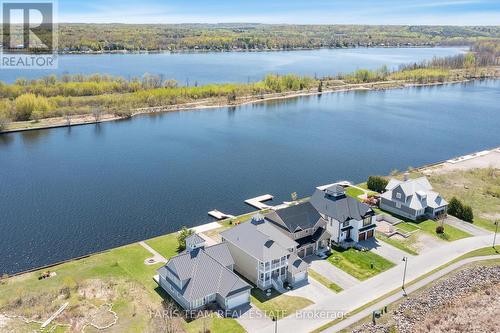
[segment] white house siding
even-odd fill
[[[159,278],[159,283],[162,288],[179,304],[185,309],[189,310],[191,309],[190,305],[182,296],[178,295],[177,291],[174,289],[172,290],[170,282],[160,275]]]
[[[228,247],[231,254],[233,258],[235,263],[234,270],[255,284],[257,284],[258,277],[257,276],[257,271],[258,263],[257,259],[249,255],[236,246],[231,243],[227,242]]]

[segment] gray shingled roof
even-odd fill
[[[281,222],[286,225],[288,231],[293,233],[299,228],[303,230],[307,229],[312,228],[317,224],[321,217],[317,210],[313,206],[310,202],[305,202],[297,205],[290,206],[285,208],[274,211],[266,214],[266,219],[273,221],[278,224]]]
[[[250,220],[232,228],[222,232],[221,236],[226,240],[260,261],[268,261],[282,257],[289,254],[287,247],[280,244],[285,242],[288,237],[283,234],[283,238],[275,239],[272,238],[259,229],[258,226],[263,223],[268,223],[263,220],[258,222],[254,220]],[[273,235],[274,238],[277,235]]]
[[[311,203],[319,213],[329,216],[342,223],[351,219],[361,220],[366,216],[373,213],[373,210],[366,204],[362,203],[355,199],[349,196],[343,195],[336,197],[331,196],[326,193],[328,190],[323,191],[317,188],[310,200]]]
[[[158,270],[159,274],[165,277],[167,276],[166,272],[169,271],[185,282],[182,290],[177,288],[176,289],[188,302],[200,299],[206,296],[214,294],[218,294],[223,297],[229,296],[251,288],[251,286],[241,279],[232,271],[225,266],[230,262],[234,263],[226,244],[219,244],[205,249],[200,248],[190,252],[181,254],[170,259],[167,264]],[[221,255],[221,258],[215,258],[211,255]],[[228,253],[231,259],[227,258]]]
[[[426,177],[419,177],[421,178],[412,179],[405,181],[400,181],[396,179],[391,179],[386,188],[386,192],[382,194],[382,198],[393,201],[392,196],[393,190],[400,186],[401,188],[407,198],[406,202],[401,202],[414,210],[419,210],[429,206],[433,208],[436,208],[444,206],[448,204],[437,192],[432,191],[432,187]]]
[[[190,245],[194,245],[203,244],[205,241],[201,236],[195,233],[194,233],[186,237],[185,241],[187,246]]]

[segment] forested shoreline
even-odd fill
[[[484,39],[500,40],[500,26],[431,26],[375,25],[278,25],[243,23],[227,24],[150,24],[131,25],[127,24],[75,24],[61,23],[59,27],[59,52],[72,53],[128,51],[132,52],[159,51],[181,52],[186,51],[236,51],[283,50],[329,48],[370,47],[402,47],[435,46],[439,45],[456,46],[468,45]]]
[[[268,94],[302,93],[320,92],[329,90],[348,89],[357,84],[384,84],[384,88],[400,86],[402,84],[430,84],[499,76],[500,56],[500,44],[495,42],[483,42],[474,45],[469,53],[411,64],[403,65],[396,71],[391,71],[385,66],[377,70],[359,69],[352,73],[340,74],[335,76],[318,78],[292,74],[282,75],[269,74],[261,81],[250,83],[209,84],[201,86],[179,86],[176,81],[165,79],[161,76],[148,74],[142,77],[127,79],[97,74],[88,76],[80,75],[47,76],[41,79],[31,80],[20,78],[13,84],[0,83],[0,131],[7,129],[9,123],[30,121],[34,123],[46,118],[65,117],[69,124],[72,116],[91,115],[98,121],[103,114],[119,118],[131,117],[139,109],[178,106],[201,101],[208,105],[235,105],[242,101],[264,99]]]

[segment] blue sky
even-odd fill
[[[404,24],[417,25],[421,24],[442,25],[500,25],[500,0],[371,0],[248,0],[244,1],[230,0],[144,0],[136,1],[124,0],[59,0],[59,22],[114,23],[203,23],[240,22],[307,24]]]

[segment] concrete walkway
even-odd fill
[[[368,248],[372,252],[396,264],[398,264],[402,261],[403,257],[413,256],[393,246],[378,239],[372,238],[361,242],[359,244],[364,247]]]
[[[360,283],[360,281],[354,277],[342,270],[338,268],[326,260],[313,255],[306,258],[303,260],[310,264],[310,268],[322,275],[326,278],[335,283],[345,290],[350,288]]]
[[[400,292],[390,296],[352,316],[349,317],[324,331],[324,332],[331,333],[345,329],[366,317],[372,314],[373,311],[382,309],[383,307],[395,302],[404,297],[403,292]],[[499,259],[499,255],[490,255],[490,256],[467,258],[451,265],[435,273],[406,288],[406,292],[409,294],[425,286],[434,281],[459,268],[470,263],[484,260]]]
[[[476,226],[473,224],[459,219],[453,216],[448,215],[445,220],[445,226],[447,224],[466,232],[474,236],[482,236],[494,233]]]
[[[152,259],[153,259],[157,262],[155,263],[161,262],[166,263],[167,261],[167,259],[143,241],[142,241],[138,243],[153,255]],[[148,260],[147,258],[146,260]]]
[[[293,315],[280,320],[278,326],[282,332],[309,332],[332,321],[332,318],[325,314],[339,311],[350,312],[400,287],[401,285],[404,267],[404,263],[401,262],[394,267],[370,279],[363,281],[343,292],[332,295],[324,301],[314,304]],[[490,246],[492,245],[493,235],[470,237],[448,243],[418,256],[409,257],[406,279],[407,283],[471,251]],[[272,333],[274,328],[268,321],[264,320],[267,324],[262,329],[250,331],[251,333],[256,332]],[[316,316],[310,318],[312,314]]]

